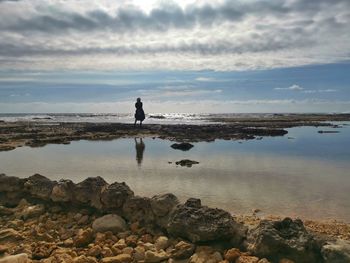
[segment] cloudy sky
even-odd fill
[[[135,97],[142,97],[147,112],[350,112],[350,0],[197,0],[160,1],[134,0],[0,0],[0,113],[13,112],[132,112]]]

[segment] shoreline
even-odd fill
[[[157,195],[150,198],[137,196],[125,183],[107,183],[100,177],[89,178],[75,185],[71,180],[52,181],[38,174],[22,179],[1,174],[0,179],[0,212],[1,216],[0,241],[0,255],[18,254],[29,259],[25,262],[62,262],[56,260],[64,256],[71,259],[63,262],[188,262],[192,263],[203,262],[258,262],[262,263],[273,262],[348,262],[335,260],[349,260],[350,236],[350,224],[335,222],[331,224],[307,220],[303,222],[299,219],[270,217],[260,218],[256,215],[248,216],[232,215],[222,209],[203,206],[199,199],[190,198],[183,204],[172,194]],[[141,258],[135,261],[136,256]]]
[[[36,147],[40,147],[50,144],[68,144],[72,141],[83,140],[112,140],[120,138],[131,138],[137,136],[157,138],[180,142],[199,142],[204,141],[209,142],[217,139],[232,140],[250,140],[267,136],[283,136],[288,134],[287,128],[307,126],[317,127],[338,128],[340,127],[331,123],[333,121],[350,121],[350,114],[325,115],[299,114],[301,115],[278,115],[267,118],[234,118],[208,119],[208,121],[219,121],[221,124],[143,124],[141,128],[132,124],[118,123],[59,122],[42,121],[18,122],[0,122],[0,151],[9,151],[23,146]],[[331,132],[333,131],[321,131],[319,132]]]

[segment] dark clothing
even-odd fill
[[[135,115],[135,119],[139,121],[143,121],[145,118],[145,114],[142,107],[143,106],[142,102],[136,102],[135,104],[136,110]]]

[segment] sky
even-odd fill
[[[133,112],[135,99],[141,96],[147,113],[170,112],[238,113],[243,112],[350,112],[350,0],[202,0],[155,1],[139,0],[0,0],[0,113],[56,113],[77,112],[100,113]]]

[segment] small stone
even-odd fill
[[[2,254],[8,251],[9,247],[10,246],[0,244],[0,254]]]
[[[261,259],[257,262],[260,263],[272,263],[265,258]]]
[[[148,263],[155,263],[160,262],[169,258],[169,256],[164,250],[156,251],[158,252],[149,250],[145,252],[145,262]]]
[[[147,252],[147,250],[150,250],[155,251],[156,249],[154,244],[150,243],[144,243],[143,246]]]
[[[128,245],[126,246],[135,247],[137,246],[138,239],[138,236],[136,235],[128,235],[130,236],[126,237],[125,242]]]
[[[249,256],[241,255],[236,261],[236,263],[258,263],[259,259],[259,258],[253,256]]]
[[[216,251],[215,251],[210,247],[204,246],[202,246],[197,248],[196,253],[195,253],[190,257],[189,262],[190,263],[217,263],[223,260],[223,259],[220,253]]]
[[[113,245],[113,247],[120,249],[125,249],[123,248],[127,247],[125,240],[126,239],[120,239],[118,242]]]
[[[15,255],[7,256],[0,258],[0,263],[29,263],[28,255],[24,253],[23,253]]]
[[[279,263],[296,263],[294,261],[289,259],[284,258],[280,260]]]
[[[24,239],[24,238],[20,233],[15,230],[11,228],[6,229],[0,230],[0,242],[2,243],[9,242],[13,242]]]
[[[104,216],[97,219],[93,222],[92,227],[95,232],[103,232],[110,231],[114,233],[117,233],[122,232],[127,230],[127,227],[125,222],[124,219],[117,215],[113,214],[109,214]]]
[[[69,247],[73,246],[74,243],[72,238],[70,238],[66,239],[63,243],[63,244],[65,247]]]
[[[170,243],[169,245],[169,240],[168,238],[164,236],[160,236],[160,238],[159,236],[155,242],[155,246],[157,250],[161,250],[162,249],[164,250],[169,247]]]
[[[130,255],[126,254],[121,254],[116,256],[110,257],[106,257],[100,260],[102,261],[99,262],[104,263],[127,263],[132,262],[132,259]]]
[[[144,260],[145,256],[145,248],[140,246],[137,246],[134,250],[134,254],[133,254],[135,261],[139,261]]]
[[[134,250],[132,247],[127,247],[123,249],[122,252],[123,254],[127,254],[132,255]]]
[[[236,248],[232,248],[230,249],[225,253],[224,258],[230,262],[235,262],[238,257],[239,259],[239,257],[241,254],[240,250]]]
[[[87,215],[83,215],[78,221],[77,223],[80,225],[83,225],[88,223],[89,221],[89,216]]]
[[[93,257],[88,256],[88,257],[84,255],[81,255],[81,256],[74,258],[73,261],[75,263],[97,263],[98,261]]]
[[[185,259],[191,257],[194,252],[195,248],[195,245],[192,244],[184,241],[181,241],[177,243],[171,253],[171,257],[175,258],[176,259]]]
[[[102,250],[102,248],[98,245],[92,247],[88,250],[87,255],[90,256],[97,257],[101,254]]]
[[[87,245],[92,242],[93,238],[93,232],[91,228],[85,229],[87,230],[80,229],[75,237],[74,242],[77,247],[82,247]]]
[[[101,253],[102,256],[105,257],[113,257],[114,255],[112,251],[109,247],[103,247]]]

